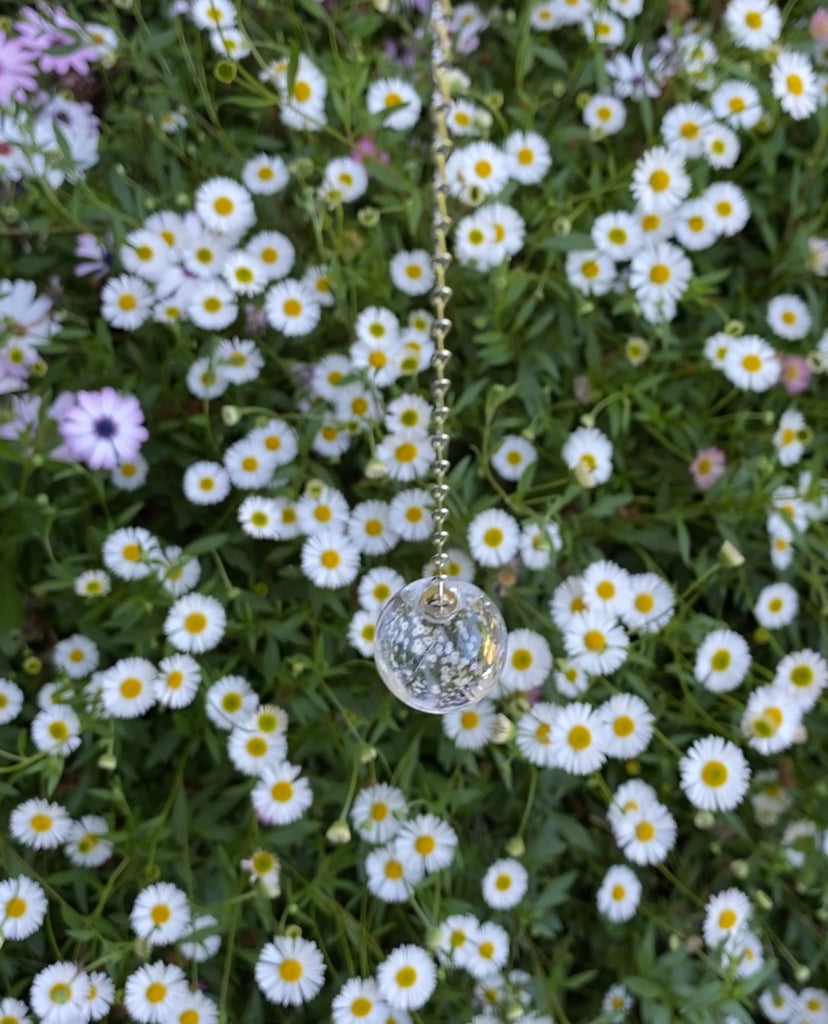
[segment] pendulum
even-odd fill
[[[433,0],[431,11],[433,93],[431,107],[434,135],[432,154],[434,165],[433,192],[434,208],[432,264],[436,283],[431,295],[434,312],[431,333],[436,346],[432,361],[436,375],[431,388],[434,403],[431,424],[431,440],[434,450],[434,576],[409,583],[388,601],[379,616],[375,634],[375,663],[384,683],[399,700],[420,711],[441,714],[471,706],[494,688],[505,665],[507,630],[497,606],[481,589],[468,582],[448,578],[449,556],[445,553],[449,462],[447,458],[448,381],[444,371],[450,355],[444,342],[451,326],[445,307],[452,293],[445,282],[445,271],[451,260],[446,237],[451,226],[447,205],[448,185],[445,165],[452,148],[447,126],[451,64],[449,30],[450,0]]]

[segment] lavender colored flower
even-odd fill
[[[726,457],[724,452],[716,447],[707,447],[699,450],[690,464],[688,468],[697,489],[703,491],[710,489],[717,480],[724,474],[726,465]]]
[[[60,415],[58,427],[71,457],[86,464],[93,469],[111,469],[120,463],[133,461],[138,454],[142,443],[148,436],[141,407],[134,396],[120,394],[109,386],[99,391],[80,391],[74,394],[74,404]]]
[[[60,7],[51,8],[43,3],[38,9],[29,6],[22,8],[20,17],[13,26],[24,40],[27,48],[38,53],[38,61],[41,72],[65,75],[72,71],[85,76],[89,71],[90,63],[97,59],[96,49],[86,43],[83,28]]]
[[[27,94],[37,89],[36,75],[38,70],[34,62],[37,56],[23,39],[10,37],[6,32],[0,30],[0,106],[6,106],[13,98],[21,102]]]

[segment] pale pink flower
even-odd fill
[[[800,355],[786,354],[781,357],[781,373],[780,382],[789,395],[798,394],[806,390],[809,385],[812,374],[811,368],[806,358]]]
[[[824,43],[828,42],[828,8],[820,7],[812,15],[809,22],[809,30],[811,35],[814,40],[820,43]]]
[[[707,447],[699,450],[690,464],[688,468],[697,489],[703,491],[710,489],[717,480],[724,474],[726,466],[726,457],[724,452],[716,447]]]

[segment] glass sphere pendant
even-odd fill
[[[385,685],[402,702],[419,711],[440,715],[469,707],[490,692],[498,681],[506,660],[507,629],[497,606],[481,589],[470,583],[458,580],[445,581],[441,589],[435,578],[417,580],[404,587],[384,606],[377,623],[375,637],[375,663]]]

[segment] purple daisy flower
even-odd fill
[[[52,9],[42,3],[37,10],[30,6],[22,8],[20,17],[15,23],[15,28],[30,49],[38,51],[40,71],[64,76],[71,71],[83,76],[88,73],[90,63],[97,59],[95,48],[84,43],[82,27],[61,8]]]
[[[142,443],[149,436],[144,424],[143,411],[134,395],[121,395],[109,386],[99,391],[80,391],[74,394],[74,403],[60,414],[58,428],[66,446],[69,457],[85,463],[92,469],[111,469],[120,463],[135,460]]]
[[[32,53],[25,40],[9,37],[7,33],[0,29],[0,106],[6,106],[12,99],[22,100],[27,92],[34,92],[37,88],[36,75],[38,70],[35,63],[36,53]]]

